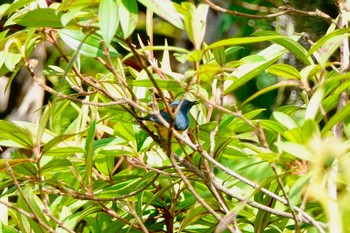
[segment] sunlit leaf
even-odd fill
[[[314,94],[313,94],[307,107],[305,115],[305,119],[315,119],[317,113],[320,108],[324,93],[323,88],[318,88]]]
[[[339,38],[338,36],[344,37],[344,38],[348,36],[347,33],[350,32],[350,28],[343,28],[345,29],[340,29],[332,32],[324,36],[320,39],[310,48],[308,52],[308,56],[310,56],[316,51],[331,41],[335,38]],[[327,49],[326,47],[325,49]]]
[[[200,204],[198,203],[196,203],[196,204],[192,206],[192,208],[188,210],[188,213],[184,216],[186,216],[181,223],[180,227],[179,228],[179,232],[183,231],[186,227],[194,223],[205,216],[208,215],[208,210]],[[213,210],[218,209],[217,203],[209,200],[206,200],[206,202]]]
[[[8,164],[11,168],[18,165],[28,162],[33,162],[32,159],[28,158],[23,158],[19,159],[1,159],[0,162],[0,172],[3,172],[7,170],[7,166],[6,163],[8,163]]]
[[[275,64],[273,65],[267,69],[267,72],[273,74],[282,78],[286,78],[300,80],[301,78],[301,76],[297,69],[289,65],[285,64]]]
[[[16,11],[32,2],[36,1],[34,0],[18,0],[20,1],[15,1],[9,5],[11,6],[9,7],[8,7],[6,12],[7,14],[11,14]]]
[[[309,182],[310,180],[310,175],[308,174],[306,174],[302,176],[293,184],[289,193],[290,205],[293,206],[297,205],[301,202],[303,193],[305,192],[305,188]]]
[[[291,117],[281,112],[279,112],[275,111],[274,113],[273,111],[273,115],[276,120],[287,128],[290,129],[292,129],[298,127],[297,125],[292,118],[289,118]]]
[[[182,21],[173,4],[170,0],[137,0],[146,7],[149,8],[155,13],[173,25],[181,29],[185,29],[184,28]]]
[[[308,161],[312,161],[314,158],[313,154],[308,149],[307,147],[301,144],[296,143],[292,142],[284,141],[286,142],[280,141],[274,143],[278,148],[279,149],[292,155],[296,157],[297,158]]]
[[[117,0],[101,0],[99,11],[100,27],[102,36],[107,47],[109,47],[110,43],[112,40],[117,30],[119,23],[119,16],[118,5]],[[119,4],[121,3],[118,0]]]
[[[138,18],[138,9],[136,0],[121,0],[121,4],[119,6],[120,23],[122,31],[123,31],[123,36],[125,39],[129,37],[132,33],[136,27]]]
[[[185,2],[181,3],[181,7],[178,8],[179,11],[184,17],[185,28],[189,37],[191,41],[194,45],[195,49],[200,49],[202,43],[204,38],[206,27],[206,22],[207,14],[209,7],[210,6],[203,4],[199,4],[197,7],[193,4],[188,2]]]
[[[307,52],[305,48],[296,41],[299,39],[299,36],[293,36],[289,37],[285,36],[273,31],[259,31],[254,33],[254,35],[263,37],[278,36],[282,36],[279,38],[272,38],[271,41],[282,46],[287,49],[299,58],[304,64],[308,65],[313,64],[313,62],[311,58],[307,56]]]
[[[284,36],[266,36],[264,37],[255,37],[237,38],[232,38],[218,41],[213,43],[209,45],[206,49],[207,50],[219,47],[226,46],[232,46],[246,44],[262,42],[280,38],[284,38]]]
[[[28,131],[12,123],[6,121],[0,120],[0,145],[10,147],[14,147],[31,149],[33,147],[34,143],[30,134]]]
[[[338,35],[331,38],[315,53],[314,54],[319,63],[322,67],[325,67],[328,60],[339,47],[344,40],[346,38],[350,35],[346,34],[341,34],[343,35]]]
[[[188,54],[187,60],[193,63],[198,62],[200,61],[201,57],[201,52],[200,50],[196,50]]]
[[[313,137],[320,137],[321,135],[318,124],[312,119],[306,119],[304,122],[302,130],[304,137],[307,140],[312,138]]]
[[[20,61],[22,57],[20,54],[10,52],[2,51],[0,53],[0,67],[4,62],[9,71],[14,71],[14,70]]]
[[[60,28],[63,26],[61,22],[61,14],[56,12],[54,9],[48,8],[37,8],[39,9],[32,10],[18,17],[14,20],[17,24],[27,27],[43,27]]]
[[[347,104],[347,105],[330,118],[329,120],[323,128],[322,127],[321,134],[323,135],[335,125],[340,123],[350,115],[350,104]]]
[[[85,145],[85,161],[86,175],[87,185],[88,183],[90,190],[88,191],[92,192],[93,187],[92,186],[92,176],[93,158],[94,154],[93,145],[94,141],[95,133],[96,122],[94,120],[90,125],[89,130],[88,128],[87,135]]]
[[[254,63],[250,64],[245,64],[239,67],[229,75],[237,79],[234,81],[226,81],[225,95],[235,90],[241,86],[245,84],[250,80],[262,72],[269,67],[281,57],[286,51],[282,46],[276,45],[272,45],[257,54],[259,55],[266,58],[266,60],[264,61]]]
[[[287,81],[282,81],[275,84],[267,87],[255,93],[244,101],[241,105],[242,106],[254,99],[266,93],[279,88],[282,87],[292,86],[296,86],[296,87],[300,85],[300,83],[294,80],[285,80]]]
[[[170,80],[156,79],[156,81],[159,87],[166,90],[171,90],[175,91],[181,89],[183,89],[182,88],[178,82],[173,80]],[[154,87],[153,83],[148,79],[141,79],[139,80],[135,80],[129,81],[129,84],[133,86],[148,87]]]
[[[102,48],[100,43],[101,39],[97,35],[93,34],[89,35],[85,40],[83,39],[87,36],[85,34],[79,31],[67,29],[62,29],[58,32],[62,40],[70,47],[74,50],[78,50],[77,49],[83,41],[83,43],[79,52],[82,54],[91,57],[104,57],[103,49]],[[119,54],[114,48],[110,46],[109,49],[110,55],[113,57],[117,57],[120,55]]]

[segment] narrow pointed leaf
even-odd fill
[[[101,0],[99,11],[100,27],[102,36],[107,47],[109,46],[117,30],[119,23],[119,14],[117,0]]]
[[[173,4],[170,0],[137,0],[147,8],[149,8],[155,13],[176,27],[182,29],[184,29],[184,27],[181,19]]]
[[[93,121],[90,126],[87,132],[87,135],[85,145],[85,156],[86,176],[87,180],[90,190],[91,193],[93,188],[92,185],[92,174],[93,158],[94,152],[93,148],[95,133],[95,129],[96,123],[97,122]]]
[[[281,57],[286,51],[286,49],[281,46],[277,45],[272,45],[267,48],[259,53],[257,54],[259,55],[266,58],[266,61],[258,62],[251,64],[245,64],[237,68],[231,75],[237,79],[230,83],[227,81],[228,86],[227,87],[225,91],[225,95],[235,90],[241,86],[245,84],[250,80],[265,70],[269,67]]]
[[[138,18],[138,9],[136,0],[121,0],[121,4],[119,6],[120,23],[123,34],[123,38],[125,39],[129,37],[132,33],[136,27]]]
[[[16,18],[14,21],[18,24],[22,26],[29,27],[45,27],[58,28],[62,28],[63,26],[61,22],[61,14],[56,12],[54,9],[48,8],[40,8],[27,12],[27,13]]]

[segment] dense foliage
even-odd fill
[[[225,11],[207,0],[202,2],[160,0],[66,0],[49,4],[42,1],[20,0],[0,6],[0,16],[5,25],[0,35],[0,74],[7,78],[8,88],[22,68],[28,72],[27,77],[48,93],[43,108],[33,110],[42,114],[38,122],[0,120],[0,146],[10,152],[10,158],[0,160],[0,202],[8,211],[1,213],[3,221],[1,227],[3,232],[269,232],[350,232],[349,186],[350,170],[349,139],[350,135],[348,95],[349,57],[348,38],[350,30],[347,25],[346,1],[337,1],[338,17],[333,18],[318,10],[303,11],[287,6],[279,8],[271,3],[259,6],[248,0],[239,7],[231,5],[232,11]],[[191,123],[187,132],[183,134],[173,130],[173,120],[169,124],[170,129],[166,137],[159,137],[156,130],[147,123],[136,119],[147,114],[157,114],[159,109],[167,108],[174,98],[200,101],[190,112]],[[288,29],[293,23],[288,13],[300,14],[311,22],[315,18],[327,25],[326,32],[315,39]],[[32,57],[33,52],[44,43],[49,53],[49,58]],[[206,31],[218,25],[216,38],[207,41]],[[231,37],[228,24],[242,27]],[[252,7],[256,7],[258,16]]]

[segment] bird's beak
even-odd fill
[[[199,101],[193,101],[192,104],[193,106],[199,104]]]

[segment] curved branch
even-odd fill
[[[236,16],[249,18],[262,19],[274,18],[282,15],[289,14],[296,14],[315,17],[319,17],[327,21],[327,22],[337,24],[337,22],[331,17],[327,14],[317,9],[314,11],[305,11],[297,9],[294,8],[288,5],[286,6],[282,6],[277,9],[281,11],[275,13],[263,15],[256,15],[245,13],[240,12],[226,9],[216,4],[209,0],[202,0],[206,3],[213,9],[219,12],[229,14]]]

